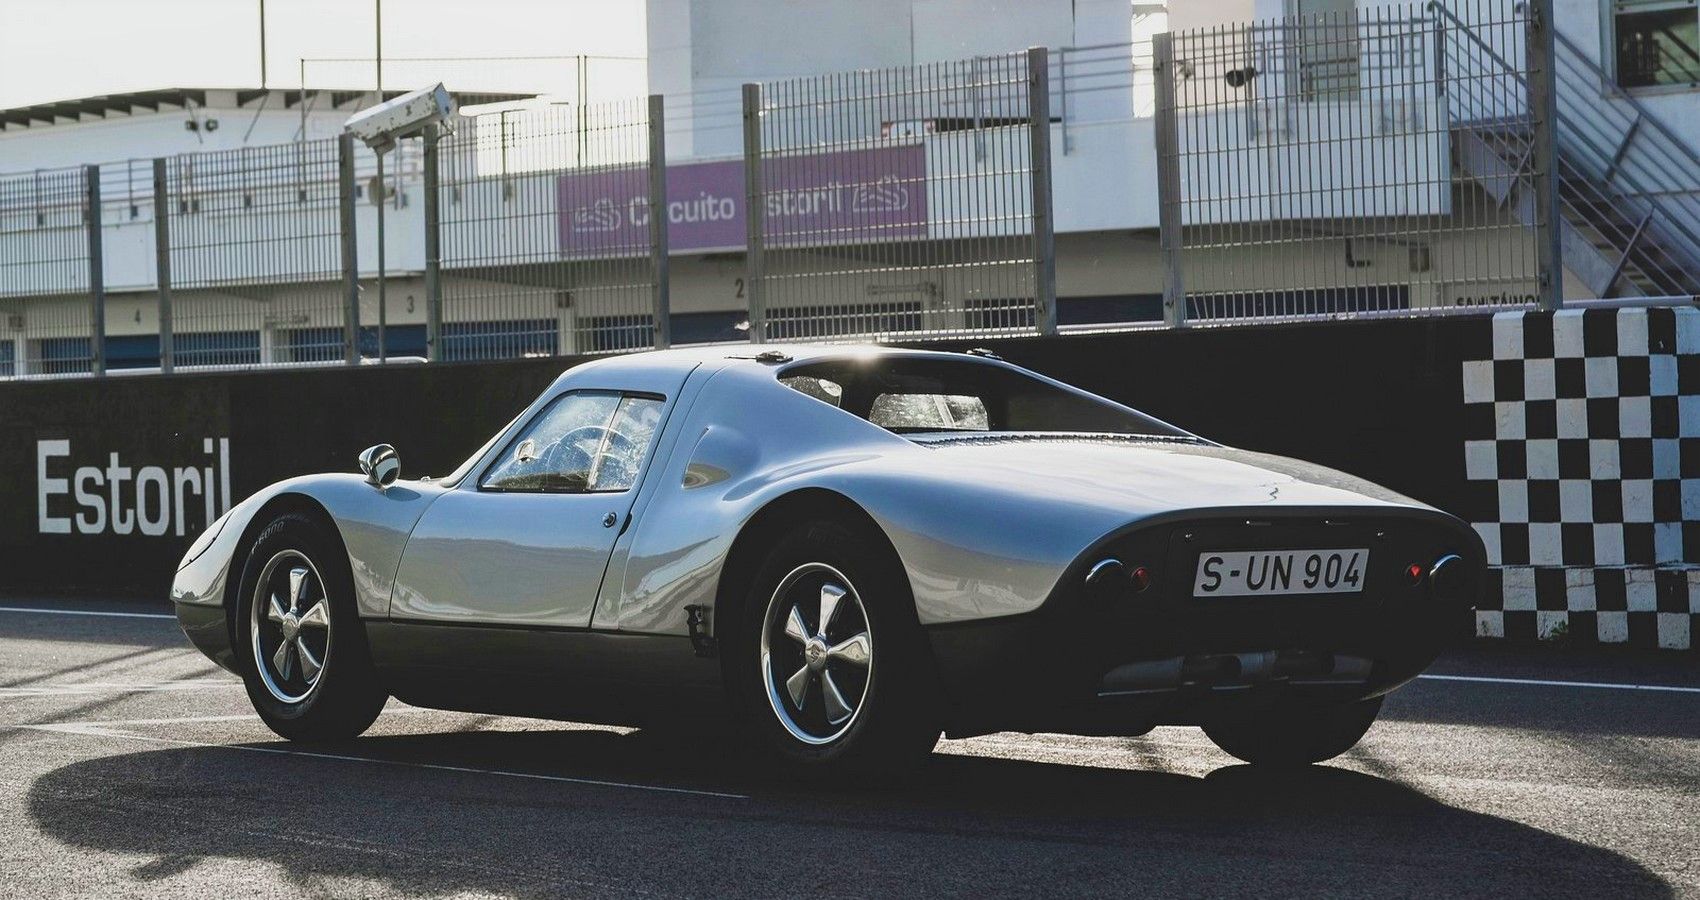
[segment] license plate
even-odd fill
[[[1295,594],[1352,593],[1361,591],[1368,557],[1368,549],[1325,549],[1321,550],[1265,550],[1206,552],[1199,556],[1195,580],[1194,597],[1267,596]]]

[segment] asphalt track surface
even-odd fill
[[[393,704],[365,739],[329,749],[279,742],[253,716],[238,682],[193,652],[160,606],[13,600],[0,609],[0,892],[8,896],[811,896],[1471,896],[1700,897],[1700,668],[1696,656],[1463,651],[1391,698],[1364,743],[1345,757],[1291,776],[1269,776],[1235,763],[1193,729],[1165,728],[1138,740],[1007,734],[942,743],[921,776],[900,788],[831,789],[778,782],[704,738],[427,711]],[[68,615],[77,609],[127,615]]]

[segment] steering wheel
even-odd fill
[[[565,433],[546,450],[541,459],[541,471],[560,474],[579,472],[589,473],[598,451],[606,441],[608,453],[604,454],[604,467],[613,461],[630,468],[627,462],[632,457],[633,443],[630,438],[604,425],[590,424],[577,427]]]

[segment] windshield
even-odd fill
[[[804,364],[783,371],[780,382],[898,434],[960,432],[1097,433],[1169,436],[1189,436],[1186,432],[1131,409],[1087,393],[1058,385],[1003,366],[970,358],[956,359],[875,357]]]

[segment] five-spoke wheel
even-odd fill
[[[724,673],[734,706],[756,749],[791,774],[830,778],[881,777],[915,769],[938,740],[940,715],[935,673],[904,570],[875,525],[849,518],[794,520],[776,526],[764,559],[749,581],[741,606],[727,609],[732,624],[723,638]]]
[[[782,725],[798,740],[817,745],[835,741],[851,727],[866,696],[874,659],[874,645],[865,608],[847,576],[825,563],[811,562],[797,567],[781,580],[769,603],[760,647],[762,672],[768,700]]]
[[[355,607],[356,598],[346,552],[332,526],[319,517],[289,511],[273,519],[252,542],[243,570],[236,622],[246,620],[248,643],[243,675],[249,698],[267,725],[284,737],[301,740],[341,740],[360,734],[373,722],[387,699],[387,692],[373,667],[364,629]]]
[[[306,698],[321,676],[331,648],[332,625],[322,578],[306,555],[292,548],[277,552],[262,568],[251,604],[252,647],[257,671],[271,695],[283,703],[296,703]]]

